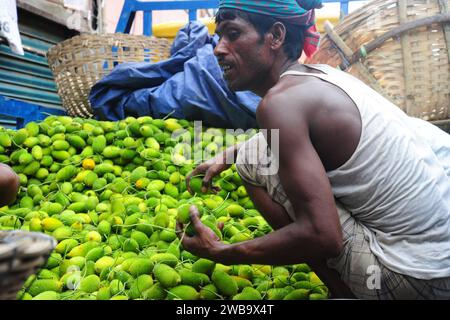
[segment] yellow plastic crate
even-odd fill
[[[175,39],[177,32],[187,23],[184,21],[175,21],[171,22],[164,23],[153,25],[153,35],[157,37],[164,38],[171,40]],[[317,19],[318,30],[322,33],[324,33],[324,21],[329,20],[332,24],[336,24],[340,21],[338,16],[318,16]],[[215,32],[216,25],[215,24],[214,18],[207,18],[205,19],[200,19],[200,21],[204,23],[208,28],[210,34],[213,35]]]

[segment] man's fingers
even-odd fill
[[[204,227],[203,223],[201,222],[199,217],[200,215],[198,209],[195,205],[191,205],[193,206],[190,206],[190,213],[191,223],[193,223],[194,227],[197,231],[201,231]]]
[[[206,193],[209,189],[213,190],[212,183],[213,178],[217,175],[217,171],[211,167],[206,171],[206,172],[204,177],[202,181],[202,192]],[[203,188],[206,188],[206,190],[203,190]]]
[[[192,177],[194,172],[192,172],[187,176],[186,177],[185,181],[187,189],[189,193],[193,194],[192,190],[190,186],[190,181]]]
[[[195,240],[196,239],[186,236],[184,237],[183,237],[181,242],[183,246],[183,247],[185,250],[189,250],[191,248],[192,244]]]
[[[179,239],[181,239],[183,237],[184,231],[184,227],[182,223],[181,222],[177,222],[176,225],[176,233]]]
[[[211,189],[214,194],[216,194],[221,191],[221,188],[217,186],[212,186]]]
[[[195,168],[190,174],[187,175],[185,180],[187,189],[190,192],[188,193],[194,194],[194,193],[190,186],[190,180],[194,177],[198,175],[203,173],[206,170],[205,167],[204,163]]]

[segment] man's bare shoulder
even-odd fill
[[[274,119],[279,119],[285,123],[297,123],[301,120],[308,122],[316,116],[318,110],[322,110],[332,104],[333,98],[337,93],[337,89],[333,86],[323,81],[311,77],[305,81],[298,81],[297,77],[291,77],[291,79],[282,79],[272,88],[268,92],[261,102],[257,110],[257,118]]]

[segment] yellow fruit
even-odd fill
[[[52,232],[58,228],[63,226],[63,223],[59,220],[58,219],[49,217],[42,220],[41,224],[42,228],[46,231]]]
[[[78,245],[78,241],[74,239],[69,238],[62,241],[55,247],[55,251],[58,253],[63,254],[70,252],[72,249]]]
[[[102,238],[100,234],[96,231],[91,231],[86,234],[85,241],[90,241],[101,242]]]
[[[97,274],[99,274],[105,269],[113,266],[115,262],[114,258],[113,258],[109,256],[103,256],[95,262],[95,270]]]
[[[163,287],[168,288],[174,287],[178,285],[181,281],[181,277],[180,276],[174,269],[167,265],[163,264],[157,264],[154,268],[153,272],[156,279],[160,282]]]

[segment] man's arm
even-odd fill
[[[235,161],[238,152],[243,143],[238,143],[232,146],[231,146],[226,149],[220,154],[213,158],[201,164],[194,169],[186,178],[186,185],[188,190],[191,194],[195,193],[190,189],[190,182],[191,178],[195,176],[204,174],[202,182],[202,192],[207,192],[208,189],[212,189],[215,191],[217,191],[212,185],[213,178],[231,166]]]
[[[19,178],[15,172],[8,166],[0,163],[0,206],[8,205],[15,201],[20,184]]]
[[[292,223],[292,220],[291,220],[283,206],[273,200],[264,188],[262,187],[255,186],[244,181],[243,182],[248,194],[256,207],[261,214],[274,230],[280,229]]]
[[[296,220],[292,223],[263,237],[240,243],[228,245],[209,239],[207,234],[202,234],[204,229],[198,231],[198,236],[184,239],[183,243],[188,250],[197,255],[209,258],[227,264],[250,264],[254,263],[279,265],[296,263],[300,261],[319,261],[336,256],[342,251],[342,232],[329,181],[321,161],[311,142],[309,135],[309,124],[306,116],[292,101],[299,101],[290,97],[282,99],[265,99],[258,109],[258,121],[262,128],[269,129],[280,129],[279,163],[280,167],[279,174],[281,182],[295,212]],[[194,214],[193,221],[196,228],[201,228],[201,223]]]

